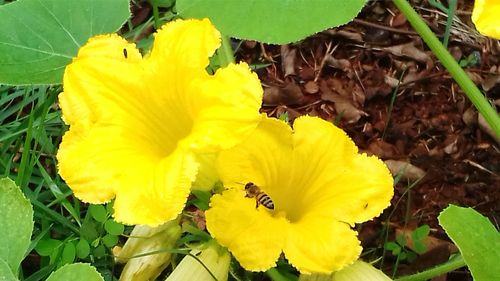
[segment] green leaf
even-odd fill
[[[357,15],[365,4],[367,0],[250,0],[238,1],[216,0],[177,0],[176,6],[179,16],[186,18],[203,18],[208,17],[223,34],[237,38],[255,40],[266,43],[283,44],[297,41],[328,28],[339,26],[349,22]]]
[[[412,240],[414,241],[421,240],[428,236],[430,232],[430,228],[429,225],[422,225],[414,230],[412,233]]]
[[[106,234],[102,239],[103,242],[106,247],[110,248],[114,246],[118,243],[118,236],[110,234]]]
[[[64,264],[68,264],[73,263],[74,259],[75,261],[76,253],[76,249],[75,245],[71,242],[67,242],[64,247],[62,252],[61,263]]]
[[[60,241],[55,239],[48,238],[48,239],[41,239],[35,247],[36,252],[41,256],[47,256],[51,255],[54,251],[60,249],[58,248],[62,246],[63,242]]]
[[[25,198],[23,194],[13,181],[7,178],[4,178],[0,180],[0,259],[3,259],[9,266],[12,272],[17,272],[20,264],[29,246],[33,227],[33,210],[29,200]]]
[[[196,198],[193,199],[190,203],[194,205],[199,209],[202,210],[206,210],[209,208],[209,204],[211,196],[211,193],[207,191],[197,190],[192,190],[193,195],[194,194]]]
[[[106,221],[107,217],[107,213],[106,208],[102,205],[90,205],[88,210],[94,219],[98,222],[104,223]]]
[[[46,281],[65,281],[69,280],[74,281],[102,281],[104,280],[100,274],[96,270],[96,269],[88,264],[78,263],[66,265],[62,267],[58,270],[50,275]]]
[[[406,238],[402,233],[401,235],[397,235],[396,238],[396,242],[402,247],[406,246],[407,242],[406,244]]]
[[[18,280],[14,275],[11,270],[8,264],[4,260],[0,258],[0,280],[3,281],[18,281]]]
[[[475,281],[483,281],[500,280],[500,266],[497,265],[500,260],[500,234],[489,220],[471,208],[465,208],[451,205],[438,216],[439,222],[453,242],[457,245],[464,259],[470,270]]]
[[[65,67],[77,53],[78,49],[93,35],[116,32],[130,16],[128,0],[22,0],[0,6],[0,83],[7,84],[54,84],[61,83],[63,72]]]
[[[426,252],[427,250],[427,246],[420,240],[415,240],[413,243],[413,247],[415,252],[419,254],[422,254]]]
[[[384,244],[384,247],[386,250],[393,251],[396,249],[400,249],[400,248],[399,244],[398,244],[394,242],[388,242]]]
[[[103,257],[105,256],[106,252],[106,251],[105,247],[101,244],[102,245],[99,245],[95,248],[94,248],[92,252],[94,256],[98,258]]]
[[[84,239],[80,239],[76,246],[76,256],[77,254],[78,258],[83,259],[87,257],[90,253],[90,246],[88,242]]]
[[[104,225],[104,229],[105,229],[107,233],[114,235],[120,235],[123,233],[124,229],[124,225],[117,222],[111,219],[109,220],[107,220]]]

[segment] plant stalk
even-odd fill
[[[218,51],[218,55],[221,67],[227,66],[228,64],[236,62],[235,61],[233,51],[231,44],[230,38],[226,35],[222,35],[221,38],[221,46]]]
[[[466,266],[466,264],[462,256],[458,255],[457,257],[451,260],[446,263],[439,265],[431,269],[411,275],[406,276],[395,279],[395,281],[423,281],[428,280],[459,268]]]
[[[154,28],[157,29],[161,26],[160,18],[159,13],[159,11],[158,0],[151,0],[152,9],[154,21]]]
[[[266,271],[266,275],[270,277],[273,281],[289,281],[286,277],[281,274],[276,268],[272,268]]]
[[[428,46],[447,70],[448,70],[453,78],[485,119],[496,134],[496,135],[500,137],[500,117],[494,108],[490,104],[480,91],[439,40],[422,19],[406,0],[393,0],[394,3],[405,16],[413,27],[419,34]]]

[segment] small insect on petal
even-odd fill
[[[127,48],[126,50],[124,47],[123,52],[124,58],[128,58]]]

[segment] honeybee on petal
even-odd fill
[[[260,205],[262,205],[268,209],[273,210],[274,210],[274,204],[272,200],[267,194],[260,190],[258,186],[251,182],[247,182],[249,183],[245,184],[246,197],[251,198],[255,198],[256,200],[256,208]]]

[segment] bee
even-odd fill
[[[258,186],[251,182],[247,182],[249,183],[245,184],[246,197],[251,198],[256,198],[256,208],[260,205],[262,205],[268,209],[273,210],[274,210],[274,204],[272,200],[267,194],[260,190]]]

